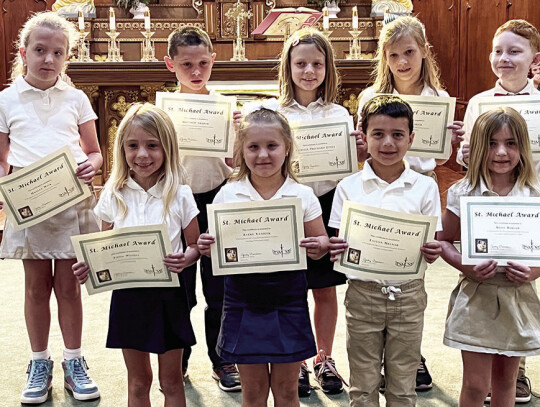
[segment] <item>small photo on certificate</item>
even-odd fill
[[[295,198],[251,202],[216,204],[208,205],[208,211],[209,233],[215,237],[216,241],[211,247],[211,256],[214,275],[243,274],[306,269],[306,249],[299,246],[300,242],[304,235],[301,199]]]
[[[178,277],[169,271],[163,261],[166,256],[172,252],[171,242],[165,225],[151,225],[149,226],[123,228],[71,237],[78,261],[84,262],[90,267],[90,272],[86,287],[89,294],[93,294],[111,290],[142,287],[176,287],[180,285]]]

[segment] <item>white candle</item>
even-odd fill
[[[149,9],[146,9],[144,15],[144,27],[146,31],[150,31],[150,13]]]
[[[78,21],[79,31],[84,31],[85,27],[84,26],[84,16],[82,10],[79,9],[78,12]]]
[[[115,16],[114,11],[112,7],[110,7],[109,19],[110,31],[116,31]]]
[[[323,30],[329,30],[329,12],[327,7],[325,7],[322,9],[323,13]]]
[[[354,6],[352,10],[352,26],[353,30],[357,30],[359,26],[358,23],[358,15],[357,6]]]

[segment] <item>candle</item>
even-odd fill
[[[323,13],[323,30],[329,30],[329,12],[327,7],[325,7],[322,9]]]
[[[146,9],[144,15],[144,27],[146,31],[150,31],[150,13],[149,9]]]
[[[357,6],[354,6],[352,10],[352,26],[353,30],[357,30],[359,26],[358,23],[358,13]]]
[[[116,31],[115,16],[114,11],[112,7],[110,7],[109,14],[109,21],[110,31]]]
[[[79,9],[78,12],[78,23],[79,31],[84,31],[85,27],[84,26],[84,16],[82,10]]]

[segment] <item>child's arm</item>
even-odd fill
[[[304,228],[306,237],[300,241],[300,246],[306,248],[307,256],[315,260],[322,258],[328,251],[329,240],[322,219],[322,215],[312,220],[304,223]]]
[[[88,266],[85,262],[78,262],[72,265],[72,270],[79,283],[83,284],[87,281],[90,270]],[[113,227],[114,224],[102,221],[102,231],[111,230]]]
[[[506,275],[509,280],[517,284],[524,284],[529,283],[535,280],[540,277],[540,267],[529,267],[517,262],[509,261],[507,266],[505,268]]]
[[[332,262],[336,262],[339,258],[339,255],[345,252],[345,251],[348,246],[348,242],[344,239],[336,236],[334,236],[329,239],[330,243],[329,244],[330,259]],[[339,234],[339,230],[337,230],[335,234]]]
[[[437,232],[436,238],[440,242],[442,249],[441,256],[447,263],[464,273],[468,277],[474,280],[481,281],[494,277],[497,267],[497,262],[491,259],[474,266],[470,265],[463,265],[461,253],[454,247],[454,237],[458,235],[460,231],[460,221],[459,217],[449,210],[446,210],[442,216],[443,231]]]
[[[237,134],[240,128],[240,124],[243,117],[242,112],[238,110],[234,110],[236,111],[233,111],[233,124],[235,133]],[[233,158],[229,157],[228,156],[225,160],[226,165],[234,169],[234,165]]]
[[[199,251],[201,255],[205,255],[210,258],[211,252],[211,244],[215,244],[215,237],[212,235],[208,233],[204,233],[199,236],[197,243],[197,246]]]
[[[80,140],[81,148],[88,157],[88,160],[79,165],[76,171],[76,176],[81,179],[87,184],[91,184],[93,179],[97,172],[102,167],[103,159],[100,149],[94,120],[90,120],[78,126],[79,128]]]
[[[9,134],[0,132],[0,177],[7,175],[9,171],[9,165],[7,161],[9,150],[10,145],[9,144]],[[3,207],[3,203],[4,202],[0,201],[0,211]]]
[[[197,245],[197,240],[199,237],[199,228],[197,219],[195,216],[183,231],[187,247],[184,252],[168,254],[164,259],[164,263],[171,272],[176,273],[180,273],[185,268],[195,263],[199,259],[200,255]]]

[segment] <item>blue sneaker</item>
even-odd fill
[[[62,361],[62,365],[64,372],[64,384],[65,388],[72,392],[73,397],[77,400],[88,400],[98,398],[101,396],[97,386],[93,380],[88,376],[87,371],[88,367],[84,358],[82,357]]]
[[[39,404],[45,402],[48,397],[48,393],[52,386],[53,361],[49,359],[38,359],[36,360],[31,360],[28,366],[27,373],[28,375],[27,382],[23,390],[21,398],[21,403],[28,404]]]

